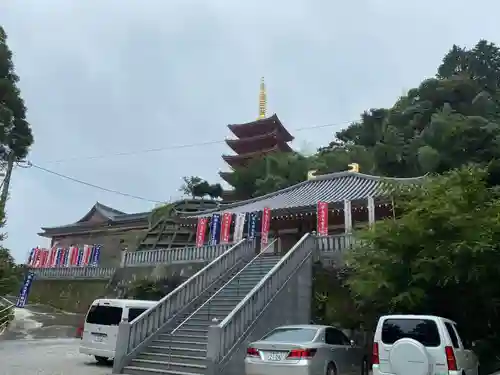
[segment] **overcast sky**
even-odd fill
[[[109,188],[159,201],[177,197],[182,176],[199,175],[213,182],[218,181],[218,171],[227,169],[220,156],[231,151],[223,144],[87,160],[88,156],[105,155],[201,142],[222,140],[230,135],[226,125],[254,120],[258,113],[258,89],[260,77],[265,76],[268,89],[268,112],[277,114],[296,139],[294,148],[309,149],[327,144],[338,129],[370,107],[390,106],[401,93],[434,74],[441,58],[453,43],[470,46],[482,38],[498,43],[500,2],[492,0],[478,0],[472,8],[470,0],[438,1],[352,0],[348,1],[306,0],[241,1],[231,0],[1,0],[0,5],[0,23],[7,31],[35,139],[30,158],[35,163],[54,171]],[[17,168],[13,176],[11,198],[8,203],[7,244],[18,261],[23,261],[29,249],[37,245],[46,246],[48,242],[36,235],[41,226],[53,226],[75,222],[97,201],[130,213],[151,209],[152,203],[114,195],[68,181],[39,170]],[[333,124],[329,127],[294,132],[297,128]]]

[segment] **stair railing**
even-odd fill
[[[170,321],[172,317],[205,292],[210,285],[223,274],[237,264],[241,259],[249,256],[254,250],[254,241],[243,239],[231,247],[163,298],[159,300],[157,304],[144,312],[131,322],[125,321],[120,322],[113,368],[113,374],[120,374],[127,361],[137,353]]]
[[[316,238],[308,233],[303,236],[287,253],[263,278],[245,297],[225,319],[217,325],[210,326],[208,336],[207,355],[211,373],[215,374],[219,373],[217,367],[228,355],[236,345],[244,339],[247,331],[286,282],[295,272],[313,253],[316,249]]]
[[[269,250],[275,248],[275,246],[277,239],[275,239],[266,246],[253,258],[240,270],[233,276],[209,298],[174,329],[170,332],[168,337],[169,345],[169,363],[171,363],[172,347],[173,337],[176,332],[196,314],[203,308],[208,305],[207,319],[209,322],[211,317],[210,306],[211,301],[227,286],[234,281],[237,280],[238,284],[238,292],[239,290],[239,283],[240,277],[243,271],[252,265],[256,260],[261,258],[265,253],[269,253]],[[214,317],[213,322],[218,322],[217,317]]]
[[[14,313],[14,309],[15,305],[10,302],[10,301],[3,297],[0,297],[0,335],[5,331],[10,323],[13,319]]]

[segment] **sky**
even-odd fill
[[[335,132],[356,120],[364,110],[391,105],[405,91],[434,75],[441,59],[453,44],[472,47],[481,37],[498,44],[500,4],[497,0],[477,0],[473,7],[465,0],[421,0],[417,2],[386,0],[353,0],[341,2],[325,0],[244,0],[1,0],[0,5],[0,23],[6,30],[20,82],[35,140],[29,158],[34,164],[90,183],[155,201],[167,201],[180,197],[179,188],[183,176],[200,176],[212,182],[219,182],[218,171],[228,170],[220,156],[232,153],[222,140],[231,136],[226,124],[252,121],[258,116],[258,94],[260,77],[265,76],[268,95],[268,114],[277,113],[283,123],[296,138],[292,146],[298,150],[310,151],[330,143]],[[15,168],[7,209],[7,237],[5,244],[19,262],[24,261],[29,248],[47,245],[47,241],[37,235],[41,227],[68,224],[79,220],[97,201],[129,213],[150,210],[155,203],[109,193],[67,180],[35,168]],[[173,146],[208,142],[221,141],[211,145],[172,149]],[[165,149],[157,152],[142,152],[149,149]],[[126,152],[133,155],[111,156]]]

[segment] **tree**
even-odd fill
[[[193,198],[195,197],[194,190],[196,185],[200,184],[203,180],[203,179],[197,176],[193,176],[187,177],[188,176],[184,177],[183,178],[183,183],[179,190],[180,191],[186,195],[190,196]]]
[[[348,262],[351,271],[347,282],[359,305],[371,312],[368,319],[374,324],[376,315],[392,313],[412,313],[441,315],[456,321],[465,337],[471,340],[485,339],[497,342],[500,325],[500,285],[498,281],[500,274],[500,220],[500,198],[499,189],[489,187],[490,178],[486,169],[468,166],[430,179],[412,190],[398,193],[395,199],[400,218],[377,222],[373,228],[361,232],[359,245],[351,252]]]
[[[26,108],[17,85],[19,78],[16,74],[12,60],[12,53],[7,44],[7,35],[4,29],[0,25],[0,159],[7,163],[7,167],[3,189],[0,198],[0,204],[4,205],[7,198],[11,175],[14,163],[23,159],[27,156],[30,147],[33,143],[33,137],[30,124],[26,121]]]

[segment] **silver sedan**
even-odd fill
[[[247,354],[245,360],[245,375],[368,375],[368,361],[363,348],[357,346],[340,330],[334,327],[314,325],[295,325],[279,327],[273,330],[258,341],[251,343],[247,349]]]

